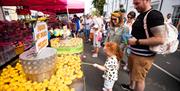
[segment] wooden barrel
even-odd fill
[[[29,51],[31,50],[25,52],[20,55],[20,61],[23,67],[23,69],[25,73],[28,80],[37,81],[37,82],[41,82],[45,79],[50,79],[51,76],[55,73],[56,67],[56,61],[57,53],[56,49],[52,48],[47,48],[43,49],[40,53],[39,52],[37,56],[33,56],[32,51]]]

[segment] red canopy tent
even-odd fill
[[[53,5],[51,6],[56,5],[67,5],[67,0],[0,0],[0,6],[32,6],[47,5]]]
[[[66,1],[67,2],[66,5],[61,4],[63,5],[52,5],[54,6],[50,5],[44,6],[45,5],[34,6],[30,6],[30,9],[34,10],[43,11],[41,12],[45,11],[49,11],[53,12],[51,11],[58,13],[56,12],[69,13],[80,13],[84,12],[84,2],[81,0],[82,1],[78,0],[65,0],[64,3]]]
[[[69,13],[80,13],[84,12],[84,4],[83,0],[0,0],[0,6],[27,6],[31,9],[33,10],[44,11],[51,11],[51,12],[53,11],[54,13],[59,12],[67,12],[68,9]]]

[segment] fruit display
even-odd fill
[[[0,35],[1,39],[0,37],[0,43],[13,42],[11,43],[18,41],[22,41],[25,37],[30,36],[32,36],[32,32],[31,28],[29,28],[27,27],[25,22],[21,21],[0,21],[0,33],[1,31]]]
[[[9,65],[5,68],[2,71],[0,78],[0,91],[75,91],[75,88],[71,88],[70,85],[75,79],[82,78],[83,74],[83,73],[81,70],[81,68],[80,57],[76,55],[62,55],[59,57],[57,57],[57,70],[55,74],[48,80],[44,80],[43,82],[33,82],[26,79],[26,75],[23,70],[23,68],[19,60],[15,67],[13,67]]]
[[[12,20],[14,21],[0,21],[0,66],[3,65],[11,60],[12,58],[21,53],[25,50],[29,49],[32,45],[33,38],[32,36],[32,32],[31,28],[26,27],[26,23],[22,21],[16,21]]]
[[[80,38],[73,38],[69,39],[61,40],[58,38],[54,38],[56,39],[51,39],[51,47],[56,48],[58,52],[58,54],[68,54],[81,53],[83,50],[83,40]]]

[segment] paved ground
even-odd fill
[[[180,82],[179,82],[165,73],[159,69],[157,67],[153,66],[148,75],[146,81],[146,86],[145,91],[180,91]],[[177,51],[176,53],[168,55],[162,56],[163,55],[158,55],[156,58],[155,64],[156,64],[171,74],[179,78],[180,78],[180,51]],[[85,65],[82,66],[84,73],[85,77],[86,91],[102,91],[103,84],[103,80],[102,76],[103,72],[91,66]],[[82,61],[86,62],[102,64],[103,65],[106,58],[101,48],[100,53],[100,54],[98,58],[93,58],[91,57],[91,53],[92,47],[90,43],[86,44],[85,43],[84,54],[88,57]],[[113,89],[113,91],[124,91],[120,88],[120,84],[123,83],[128,83],[128,73],[127,73],[122,70],[120,70],[119,73],[119,78],[115,85]],[[14,62],[10,64],[14,64],[15,61],[12,61]]]
[[[180,91],[180,83],[171,77],[160,70],[153,66],[147,77],[146,82],[146,86],[145,91]],[[102,91],[103,83],[103,78],[101,77],[103,73],[103,72],[91,66],[85,65],[83,65],[83,70],[85,75],[86,83],[86,90],[89,91]],[[169,67],[173,68],[168,71],[172,71],[171,73],[177,74],[177,76],[179,76],[180,70],[179,71],[180,65],[176,65],[176,64],[180,63],[180,62],[177,61],[178,60],[180,61],[180,54],[178,53],[175,54],[166,56],[167,57],[159,56],[159,54],[156,58],[156,63],[161,65],[166,63],[167,64],[165,60],[171,59],[173,61],[174,59],[178,63],[171,63],[167,65],[172,65]],[[101,64],[103,65],[106,58],[101,48],[100,53],[100,54],[98,58],[92,58],[91,55],[91,51],[92,47],[89,42],[88,44],[85,44],[84,53],[87,57],[87,58],[83,60],[84,62],[95,63]],[[120,88],[119,84],[124,83],[128,83],[128,74],[122,70],[120,70],[119,73],[119,78],[117,82],[115,84],[113,91],[124,91]],[[166,67],[163,65],[164,68],[168,68]],[[175,58],[174,57],[174,55],[176,55]],[[162,61],[163,63],[160,62]],[[173,67],[174,64],[175,66]],[[173,58],[171,58],[172,56]]]
[[[172,54],[166,55],[158,55],[156,58],[155,64],[159,65],[161,67],[170,73],[179,78],[180,78],[180,50],[178,50],[178,51]]]

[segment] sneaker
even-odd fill
[[[125,71],[129,70],[128,69],[126,64],[124,67],[123,65],[123,70]]]
[[[85,54],[84,56],[83,54],[83,58],[86,58]]]
[[[89,42],[91,42],[91,39],[88,39]]]
[[[107,91],[107,89],[106,88],[102,88],[103,91]]]
[[[98,54],[93,54],[92,57],[98,57]]]
[[[121,88],[124,90],[129,91],[133,91],[133,89],[131,89],[129,85],[125,84],[121,84]]]
[[[128,66],[127,63],[124,67],[123,65],[123,70],[129,72]]]

